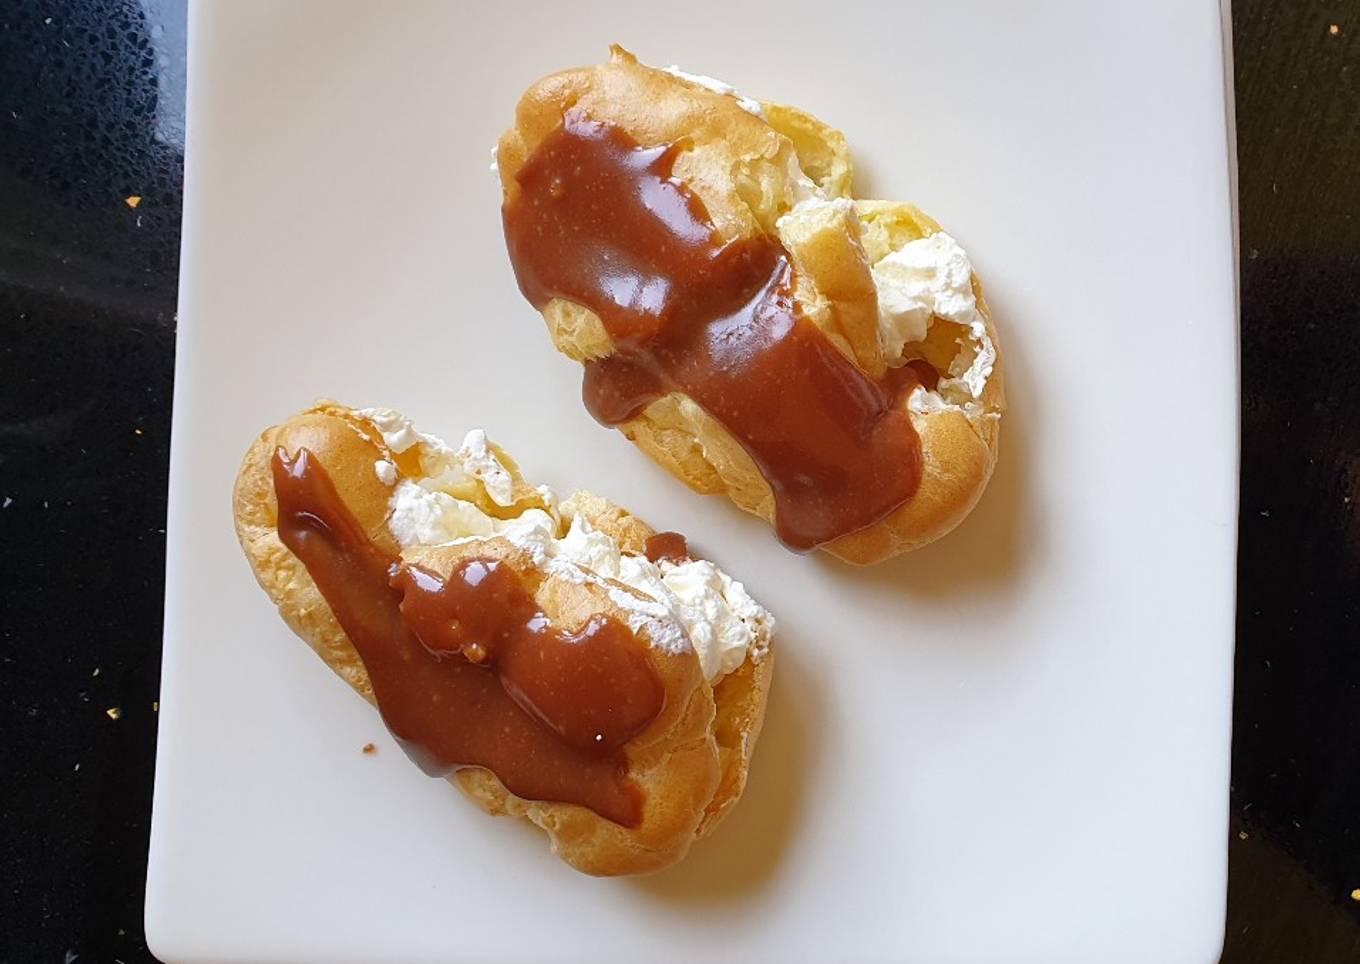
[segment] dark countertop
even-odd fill
[[[0,7],[0,581],[0,720],[6,740],[0,810],[0,962],[148,961],[141,926],[158,689],[166,479],[173,364],[183,136],[184,10],[175,0],[12,1]],[[1243,430],[1231,868],[1225,957],[1226,964],[1335,963],[1360,961],[1360,377],[1360,9],[1350,0],[1287,3],[1241,0],[1233,4],[1241,232]]]

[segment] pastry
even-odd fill
[[[819,547],[852,563],[869,564],[926,544],[953,529],[976,504],[995,467],[1003,392],[995,332],[972,265],[957,242],[911,204],[852,199],[850,155],[843,135],[796,108],[741,97],[719,81],[643,64],[616,46],[606,64],[554,73],[529,87],[497,149],[507,247],[521,291],[544,318],[556,348],[585,366],[584,398],[596,420],[617,427],[654,460],[698,492],[720,494],[772,523],[784,544],[801,551]]]
[[[772,667],[773,618],[712,563],[690,558],[682,536],[659,533],[601,497],[580,491],[559,504],[547,488],[527,485],[513,460],[476,430],[456,450],[418,431],[398,413],[321,403],[262,434],[246,455],[233,492],[237,535],[257,578],[289,626],[346,682],[379,710],[410,756],[432,775],[446,775],[488,813],[523,816],[544,830],[560,859],[588,874],[613,875],[653,871],[680,859],[739,800],[761,724]]]

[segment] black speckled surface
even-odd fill
[[[128,962],[148,959],[142,939],[141,908],[156,729],[166,480],[172,378],[182,156],[179,148],[156,134],[161,64],[149,40],[154,27],[136,2],[0,3],[0,529],[0,775],[0,962]],[[124,201],[132,194],[143,198],[135,210]]]
[[[166,486],[182,165],[184,10],[169,0],[0,1],[0,724],[5,735],[0,774],[0,962],[149,961],[142,941],[141,912],[156,726]],[[1231,871],[1225,962],[1232,964],[1360,962],[1360,774],[1360,325],[1360,10],[1353,2],[1234,3],[1242,258],[1243,464]]]

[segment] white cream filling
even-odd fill
[[[612,537],[591,527],[584,517],[577,515],[563,536],[556,535],[562,526],[551,489],[538,487],[549,511],[533,508],[510,520],[495,519],[470,502],[442,490],[471,476],[483,482],[498,475],[494,470],[475,474],[480,451],[495,458],[487,447],[484,433],[474,430],[457,453],[432,436],[418,436],[427,443],[421,466],[438,470],[433,477],[400,480],[389,501],[388,528],[402,547],[468,543],[497,535],[528,552],[536,564],[549,573],[576,582],[590,582],[606,587],[613,602],[626,612],[631,629],[646,630],[653,646],[670,652],[694,651],[710,684],[741,666],[748,657],[762,659],[775,630],[774,617],[752,599],[743,586],[706,560],[654,563],[644,557],[625,553]],[[497,462],[511,485],[509,472]]]
[[[401,454],[419,442],[425,443],[421,455],[421,469],[425,476],[419,484],[430,490],[446,488],[474,479],[481,483],[492,501],[506,507],[514,504],[513,481],[510,472],[491,449],[484,431],[478,428],[468,432],[458,450],[451,449],[441,439],[415,431],[412,421],[399,412],[385,408],[356,409],[356,414],[371,422],[379,431],[384,442],[393,453]],[[396,467],[385,459],[375,465],[375,473],[384,484],[393,485],[396,480]]]
[[[906,343],[923,341],[931,321],[937,318],[966,328],[975,348],[972,360],[966,368],[941,380],[940,389],[965,391],[974,403],[980,400],[996,361],[996,352],[977,304],[972,282],[973,267],[965,251],[951,235],[941,232],[906,243],[871,267],[879,301],[880,334],[887,357],[901,359]]]
[[[514,503],[512,479],[510,473],[488,446],[488,440],[482,428],[469,431],[455,457],[460,460],[463,469],[483,484],[488,494],[497,505],[508,507]]]
[[[741,95],[735,87],[723,81],[709,76],[689,73],[683,70],[676,65],[671,65],[660,69],[668,74],[705,88],[718,94],[734,97],[741,108],[754,116],[764,119],[763,111],[759,103],[753,99]]]
[[[388,486],[395,486],[398,476],[396,464],[387,459],[375,460],[374,467],[375,474],[380,482]]]
[[[953,409],[972,416],[984,415],[980,400],[996,361],[996,351],[977,303],[972,284],[973,266],[965,251],[953,237],[942,231],[901,245],[870,267],[877,295],[880,343],[890,366],[904,364],[907,346],[924,341],[930,327],[937,319],[964,327],[973,346],[971,361],[962,366],[963,352],[934,393],[920,386],[907,401],[910,409],[920,415]],[[856,218],[851,200],[843,198],[828,198],[813,185],[810,192],[803,177],[796,181],[797,203],[775,224],[782,237],[802,223],[834,216]]]
[[[692,560],[679,564],[664,560],[655,564],[643,556],[624,554],[610,536],[592,528],[584,518],[576,515],[566,535],[551,546],[556,558],[605,578],[620,582],[651,597],[647,602],[615,588],[610,597],[633,618],[679,622],[699,658],[706,678],[711,682],[739,668],[753,649],[757,658],[762,657],[774,630],[773,617],[752,599],[743,586],[706,560]]]
[[[782,236],[785,230],[802,221],[812,220],[830,215],[843,216],[853,215],[854,205],[851,199],[842,197],[828,198],[816,184],[802,172],[800,167],[796,174],[793,193],[796,199],[794,206],[777,220],[776,228]]]
[[[940,233],[929,237],[908,242],[873,265],[871,270],[878,296],[880,336],[885,354],[890,358],[901,358],[906,343],[923,341],[935,315],[956,322],[971,311],[971,266],[962,251],[947,234]]]
[[[394,453],[400,454],[421,440],[421,434],[416,432],[410,420],[400,413],[388,408],[367,408],[356,410],[356,414],[372,423],[379,431],[387,447]]]
[[[418,483],[405,478],[396,487],[389,501],[388,528],[402,547],[438,545],[499,534],[497,528],[505,523],[486,514],[474,504],[439,490],[425,487],[425,479]]]

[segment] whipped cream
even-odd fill
[[[776,221],[776,229],[781,232],[801,221],[811,220],[830,215],[845,216],[853,212],[854,206],[850,199],[842,197],[830,198],[809,178],[799,168],[793,183],[793,195],[797,200],[793,207]]]
[[[754,648],[756,658],[762,657],[775,628],[773,617],[752,599],[743,586],[706,560],[690,560],[679,564],[664,560],[654,564],[644,556],[624,554],[610,536],[592,528],[583,516],[575,516],[566,535],[551,545],[559,560],[644,593],[648,600],[617,589],[611,590],[611,599],[630,614],[630,624],[660,623],[663,633],[666,621],[678,622],[699,658],[706,678],[711,682],[739,668]]]
[[[911,241],[890,253],[871,268],[878,294],[880,330],[885,352],[892,359],[901,357],[905,343],[923,341],[933,317],[965,327],[976,346],[973,359],[966,369],[940,381],[942,388],[964,389],[974,402],[979,400],[996,361],[996,352],[977,304],[972,284],[973,266],[964,250],[952,236],[941,231],[927,237]]]
[[[379,431],[385,444],[393,453],[400,454],[421,441],[421,434],[416,432],[410,420],[400,413],[388,408],[367,408],[355,410],[356,414],[372,423]]]
[[[755,100],[741,95],[735,87],[723,81],[709,76],[689,73],[681,69],[676,65],[671,65],[660,69],[668,74],[705,88],[718,94],[734,97],[741,108],[754,116],[764,119],[763,111],[759,103]]]
[[[511,473],[491,448],[484,431],[478,428],[468,432],[458,450],[453,450],[439,438],[416,431],[411,420],[399,412],[385,408],[356,409],[356,414],[368,420],[378,429],[386,445],[393,453],[400,454],[418,443],[425,444],[420,454],[421,470],[426,477],[419,484],[430,490],[446,489],[474,479],[481,484],[494,504],[507,507],[514,504],[513,481]],[[396,483],[396,468],[389,460],[380,460],[375,466],[375,472],[380,480],[389,485]]]
[[[388,528],[402,547],[445,544],[473,538],[483,538],[499,534],[508,522],[488,515],[472,502],[458,498],[427,484],[431,481],[423,478],[419,483],[404,478],[396,487],[389,501]]]
[[[592,527],[584,517],[576,514],[564,535],[553,492],[542,485],[538,491],[548,509],[530,508],[512,519],[496,519],[468,500],[445,490],[475,477],[497,501],[486,482],[498,484],[503,471],[505,486],[513,487],[513,477],[490,449],[484,432],[473,430],[456,453],[431,435],[418,435],[427,444],[422,454],[422,470],[436,470],[420,480],[404,479],[397,483],[389,502],[388,528],[401,547],[461,544],[499,536],[529,553],[535,564],[554,576],[605,587],[614,603],[627,613],[630,629],[646,631],[652,646],[671,652],[694,651],[710,684],[741,666],[748,657],[762,659],[776,628],[773,616],[752,599],[743,586],[708,561],[658,562],[624,552],[614,538]],[[483,458],[493,459],[499,468],[481,464]]]
[[[487,438],[483,429],[473,429],[467,433],[461,447],[455,455],[464,470],[483,484],[492,501],[501,506],[510,506],[514,503],[512,478],[508,470],[489,447]]]
[[[960,286],[970,287],[971,268],[961,251],[947,235],[937,234],[926,238],[912,241],[889,254],[872,267],[872,275],[878,296],[879,325],[882,345],[886,355],[891,358],[901,358],[906,343],[924,341],[933,316],[946,305],[957,315],[963,310]]]
[[[940,380],[938,393],[918,388],[909,400],[909,407],[920,415],[954,408],[971,415],[981,414],[980,399],[996,362],[996,353],[972,287],[973,267],[964,249],[948,234],[943,231],[904,243],[870,267],[877,295],[880,343],[890,366],[903,363],[907,345],[924,341],[935,318],[965,327],[974,346],[971,362]],[[855,217],[853,202],[845,198],[829,198],[813,185],[809,191],[805,176],[795,182],[796,204],[775,223],[781,237],[806,225],[833,217]],[[963,405],[945,399],[963,397]]]

